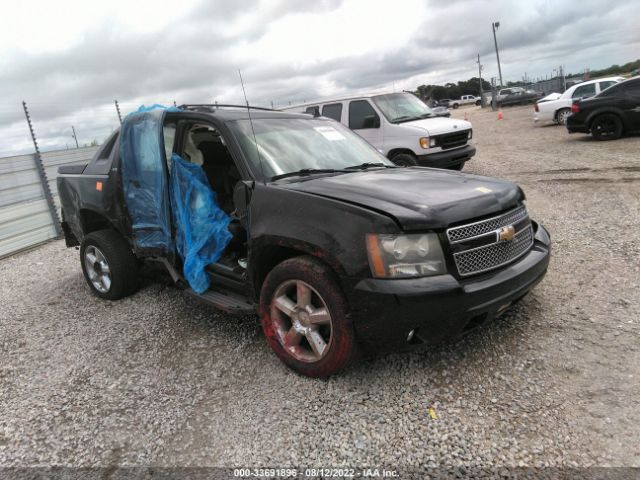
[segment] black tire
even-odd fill
[[[476,106],[481,106],[481,100],[477,100],[475,103]]]
[[[459,104],[457,103],[455,103],[452,105],[453,109],[457,109],[459,106]]]
[[[556,122],[560,125],[566,125],[567,119],[570,114],[571,116],[571,109],[569,108],[564,108],[557,111],[555,117]]]
[[[302,256],[285,260],[273,269],[266,278],[261,289],[260,302],[261,325],[268,344],[283,363],[300,374],[311,377],[327,377],[341,370],[355,357],[356,349],[355,335],[351,321],[348,315],[348,305],[334,274],[327,266],[311,256]],[[299,333],[298,329],[305,327],[318,328],[324,342],[324,348],[321,355],[313,347],[307,333]],[[316,312],[320,310],[329,311],[329,322],[322,325],[308,323],[311,315],[304,316],[305,324],[301,323],[303,312]],[[308,303],[300,299],[300,285],[310,290]],[[295,297],[295,301],[286,294],[288,287]],[[305,304],[310,306],[305,309],[300,306]],[[279,305],[287,305],[284,311]],[[293,313],[289,315],[285,310]]]
[[[125,239],[117,232],[113,230],[100,230],[89,234],[83,239],[80,251],[80,258],[84,277],[93,293],[102,298],[116,300],[135,293],[139,287],[139,274],[137,261]],[[95,258],[96,249],[105,260],[108,267],[109,284],[107,288],[104,282],[91,280],[90,271],[104,275],[103,268],[99,262],[94,262],[93,266],[89,266],[91,255]]]
[[[406,153],[401,153],[394,156],[391,160],[394,163],[399,166],[409,167],[417,165],[417,161],[416,157],[410,154]]]
[[[623,125],[620,117],[615,114],[604,113],[597,116],[591,123],[591,131],[593,138],[600,141],[613,140],[620,138],[623,132]]]

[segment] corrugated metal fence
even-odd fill
[[[38,173],[35,154],[0,158],[0,258],[56,237],[55,223],[57,219],[52,218],[43,187]],[[48,152],[40,154],[58,214],[60,210],[56,181],[58,166],[87,163],[93,156],[99,147],[88,147],[77,149]]]

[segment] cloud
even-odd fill
[[[421,84],[462,80],[477,75],[476,55],[480,53],[485,77],[497,76],[491,22],[502,22],[497,32],[504,80],[543,76],[562,63],[571,72],[634,60],[640,47],[640,32],[635,24],[637,3],[630,0],[603,5],[601,1],[553,2],[548,0],[441,1],[406,0],[399,3],[365,0],[234,0],[185,0],[179,4],[146,0],[135,2],[116,0],[98,5],[78,0],[56,2],[57,10],[43,0],[7,6],[5,14],[15,21],[0,33],[0,92],[0,155],[30,151],[31,146],[20,101],[27,100],[41,146],[46,149],[62,148],[72,143],[69,132],[73,124],[83,141],[103,140],[118,122],[113,102],[117,97],[124,112],[132,110],[141,103],[242,102],[237,70],[241,68],[251,103],[282,105],[356,90],[413,88]],[[61,20],[40,19],[58,12]]]

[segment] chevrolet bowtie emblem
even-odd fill
[[[512,240],[515,234],[515,228],[511,225],[499,229],[498,232],[498,237],[499,241],[508,241]]]

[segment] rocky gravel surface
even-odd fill
[[[556,467],[640,466],[640,137],[598,143],[583,135],[568,135],[562,126],[533,126],[531,107],[506,109],[504,121],[474,107],[453,112],[459,119],[466,112],[473,123],[478,153],[465,170],[518,181],[527,194],[530,213],[551,231],[554,253],[547,278],[526,298],[493,323],[458,342],[420,351],[363,360],[329,381],[306,379],[288,370],[270,352],[254,318],[232,318],[211,310],[151,275],[139,293],[119,302],[102,301],[91,294],[82,277],[77,251],[58,241],[0,261],[0,466],[64,465],[69,466],[310,466],[390,467],[400,470],[437,468]],[[437,419],[429,416],[429,405],[434,408]]]

